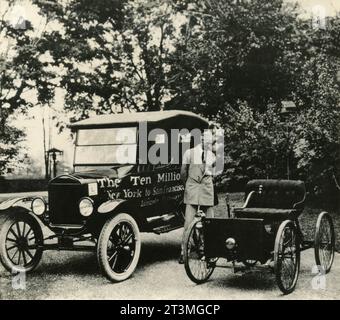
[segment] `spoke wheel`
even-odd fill
[[[319,269],[322,273],[328,273],[332,266],[334,258],[335,242],[335,235],[333,222],[331,216],[326,212],[322,212],[319,216],[316,224],[315,241],[314,247],[315,255],[315,260],[317,265]]]
[[[97,255],[99,265],[104,275],[110,280],[116,282],[125,280],[132,275],[138,263],[141,245],[139,228],[136,222],[129,214],[122,213],[111,218],[105,223],[98,240]]]
[[[207,259],[204,254],[204,246],[203,227],[201,221],[194,220],[189,227],[187,231],[185,236],[184,257],[184,264],[186,272],[189,278],[194,282],[198,284],[202,283],[208,280],[214,270],[216,261],[218,259]]]
[[[33,217],[24,213],[11,216],[8,217],[1,226],[0,235],[0,259],[4,267],[11,272],[30,272],[37,266],[41,259],[43,250],[43,234],[40,225]]]
[[[295,225],[292,221],[286,220],[280,226],[277,233],[275,242],[274,251],[274,267],[277,285],[284,294],[288,294],[292,292],[295,288],[297,281],[299,273],[300,265],[300,248]]]

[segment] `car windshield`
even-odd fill
[[[83,165],[74,167],[74,172],[78,173],[97,173],[100,171],[107,172],[108,170],[110,171],[110,175],[119,178],[126,176],[135,166],[133,165],[128,165],[127,163],[127,165],[103,166],[98,165],[90,166]]]
[[[120,164],[136,164],[137,148],[137,128],[135,127],[123,128],[108,128],[86,129],[80,129],[77,134],[74,163],[75,166],[109,165]]]

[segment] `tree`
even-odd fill
[[[314,29],[310,20],[299,20],[297,6],[289,5],[283,0],[204,0],[156,1],[108,0],[92,1],[88,0],[57,2],[35,0],[44,15],[52,14],[59,28],[41,40],[38,49],[41,54],[49,54],[61,78],[59,85],[66,90],[65,110],[73,112],[71,121],[87,117],[92,113],[108,113],[122,109],[135,110],[186,109],[203,115],[222,124],[226,133],[226,178],[231,179],[250,179],[256,177],[287,178],[287,161],[291,162],[291,178],[305,179],[311,186],[322,184],[334,189],[339,183],[339,86],[335,81],[335,75],[340,65],[339,58],[340,20],[338,16],[328,20],[326,29]],[[280,114],[283,100],[294,101],[297,113],[284,120]]]
[[[226,159],[226,179],[231,180],[265,177],[287,178],[285,160],[291,156],[292,173],[291,178],[303,178],[312,189],[316,185],[327,190],[334,189],[339,183],[339,86],[335,83],[336,73],[339,67],[339,17],[329,18],[326,29],[314,29],[310,20],[299,20],[297,7],[286,6],[282,0],[262,1],[202,0],[194,3],[185,1],[184,11],[189,21],[182,29],[182,38],[175,53],[180,61],[172,70],[180,81],[173,83],[174,98],[167,104],[169,108],[185,108],[193,110],[220,122],[225,129]],[[288,119],[280,118],[281,104],[282,100],[293,100],[297,107],[296,113]],[[286,154],[289,146],[290,153]]]
[[[46,65],[41,59],[39,52],[37,51],[42,35],[37,35],[30,21],[26,20],[24,16],[16,16],[13,12],[16,7],[15,1],[9,1],[1,8],[0,27],[0,36],[2,47],[0,54],[0,175],[4,171],[8,162],[14,159],[18,156],[19,150],[18,143],[24,136],[23,132],[14,127],[10,126],[9,121],[16,113],[26,113],[34,104],[28,92],[32,93],[31,95],[36,96],[37,103],[45,103],[53,99],[54,89],[50,82],[50,78],[54,75],[45,69]]]
[[[290,94],[292,88],[291,74],[281,62],[284,56],[286,48],[294,35],[296,22],[296,15],[294,8],[286,7],[282,0],[273,0],[264,2],[259,0],[250,1],[218,0],[202,0],[194,3],[189,0],[185,12],[190,22],[183,27],[183,35],[189,34],[189,37],[183,37],[180,54],[182,58],[175,72],[182,73],[180,82],[174,84],[177,93],[176,102],[170,107],[175,108],[185,104],[190,109],[195,109],[209,117],[213,117],[223,112],[223,105],[230,105],[237,109],[238,101],[245,101],[254,108],[264,111],[269,103],[278,103]],[[185,90],[180,90],[182,85]]]
[[[75,1],[69,1],[63,6],[55,8],[45,1],[35,1],[43,11],[49,12],[53,11],[60,26],[59,30],[55,31],[45,39],[42,47],[52,55],[55,64],[65,71],[62,79],[61,86],[66,89],[65,109],[74,111],[75,119],[88,117],[91,112],[98,113],[110,113],[114,107],[121,111],[125,109],[138,111],[143,110],[160,110],[169,96],[167,89],[169,69],[171,68],[169,58],[175,47],[173,43],[176,37],[176,31],[172,21],[176,14],[171,1],[157,0],[150,3],[141,0],[133,1],[102,0],[96,2],[87,0]]]
[[[297,120],[298,136],[299,138],[295,146],[295,154],[298,161],[298,168],[305,174],[306,180],[313,184],[318,186],[319,193],[338,195],[339,191],[337,187],[340,176],[339,164],[340,162],[340,98],[339,83],[336,82],[336,74],[340,64],[339,47],[340,26],[338,17],[328,19],[326,29],[310,30],[310,45],[309,50],[304,59],[300,59],[299,68],[300,79],[297,79],[296,86],[296,93],[298,103],[301,105],[302,111]]]

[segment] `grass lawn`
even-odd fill
[[[301,228],[305,236],[305,240],[314,240],[315,229],[318,216],[321,212],[326,210],[321,209],[309,207],[307,206],[304,210],[302,214],[299,219]],[[340,253],[340,240],[338,236],[340,233],[340,212],[329,212],[332,216],[335,228],[336,242],[336,251]],[[230,207],[239,207],[243,205],[244,201],[244,193],[233,193],[229,194]],[[216,209],[216,215],[223,216],[227,214],[226,201],[225,202],[226,194],[221,192],[219,195],[219,204]]]

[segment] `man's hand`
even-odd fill
[[[181,180],[184,182],[182,183],[186,183],[187,177],[188,179],[188,174],[189,164],[184,164],[181,166],[181,170],[180,172],[181,176]]]

